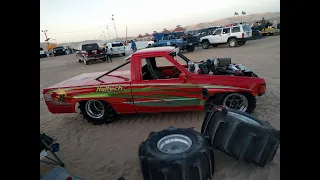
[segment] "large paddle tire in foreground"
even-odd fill
[[[214,157],[212,149],[209,145],[208,141],[199,133],[192,129],[176,128],[171,128],[157,132],[152,132],[146,141],[141,143],[139,149],[140,166],[144,180],[212,180],[214,169]]]
[[[280,130],[275,129],[266,121],[259,120],[244,112],[230,109],[220,108],[216,108],[212,111],[207,111],[201,130],[201,132],[205,137],[209,137],[209,142],[212,147],[224,152],[239,161],[242,160],[246,162],[257,164],[264,167],[268,162],[273,160],[280,143]]]

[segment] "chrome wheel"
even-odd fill
[[[236,109],[240,111],[245,112],[248,108],[249,105],[248,100],[244,95],[237,93],[231,93],[224,98],[223,103],[222,105],[228,108]]]
[[[103,116],[105,112],[105,108],[104,106],[100,101],[96,100],[90,100],[86,102],[85,107],[86,113],[92,118],[98,119],[102,117],[103,117]]]
[[[191,147],[192,143],[192,140],[188,137],[184,135],[180,134],[172,134],[170,135],[164,136],[164,137],[160,139],[157,143],[157,148],[162,152],[170,154],[174,154],[181,153],[187,150]]]
[[[232,47],[234,47],[236,45],[236,41],[234,40],[230,40],[229,46],[230,45]]]

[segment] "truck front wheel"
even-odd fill
[[[210,46],[210,42],[208,40],[204,40],[203,42],[202,40],[202,45],[203,49],[208,49]]]

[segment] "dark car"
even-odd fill
[[[53,52],[54,56],[66,55],[66,51],[65,51],[64,47],[61,46],[53,48]]]
[[[211,27],[210,27],[198,30],[198,34],[196,35],[198,38],[199,39],[202,37],[213,34],[214,31],[218,28],[223,28],[220,26],[213,26]]]
[[[157,47],[168,46],[178,47],[182,50],[187,50],[188,52],[192,52],[199,43],[199,41],[197,37],[185,34],[184,32],[175,32],[171,33],[157,33],[153,34],[153,36],[155,41],[156,42],[152,44],[153,47]]]
[[[85,65],[88,65],[90,61],[103,60],[101,61],[106,62],[106,56],[105,52],[102,48],[101,49],[97,43],[91,43],[89,44],[81,44],[78,48],[78,50],[76,54],[77,59],[79,63],[84,62]]]

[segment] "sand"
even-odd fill
[[[115,122],[110,124],[99,126],[94,126],[88,123],[78,114],[73,114],[53,115],[48,110],[40,95],[40,131],[57,138],[61,146],[59,154],[61,158],[66,164],[66,169],[71,173],[77,176],[85,178],[89,180],[114,180],[123,175],[128,180],[141,180],[138,157],[138,147],[140,143],[145,140],[151,131],[158,131],[173,125],[176,127],[193,127],[199,131],[204,117],[204,112],[160,113],[156,114],[125,115]],[[200,47],[191,53],[185,53],[186,56],[194,60],[202,60],[207,58],[220,57],[231,57],[233,62],[242,63],[256,72],[260,77],[265,78],[267,85],[267,93],[263,96],[258,98],[257,103],[257,107],[253,115],[261,119],[269,121],[275,127],[280,129],[280,36],[274,36],[263,39],[252,41],[248,41],[246,45],[236,48],[230,48],[227,46],[222,46],[205,50]],[[216,166],[214,178],[220,180],[275,180],[280,179],[280,147],[274,159],[274,160],[263,168],[252,164],[240,163],[228,156],[218,151],[215,152],[215,166]],[[97,63],[87,66],[78,63],[75,58],[75,55],[64,56],[40,59],[40,93],[41,95],[42,88],[72,77],[82,73],[107,70],[112,68],[118,65],[124,61],[123,57],[114,58],[114,63]],[[45,172],[51,167],[47,165],[40,165],[40,171]]]

